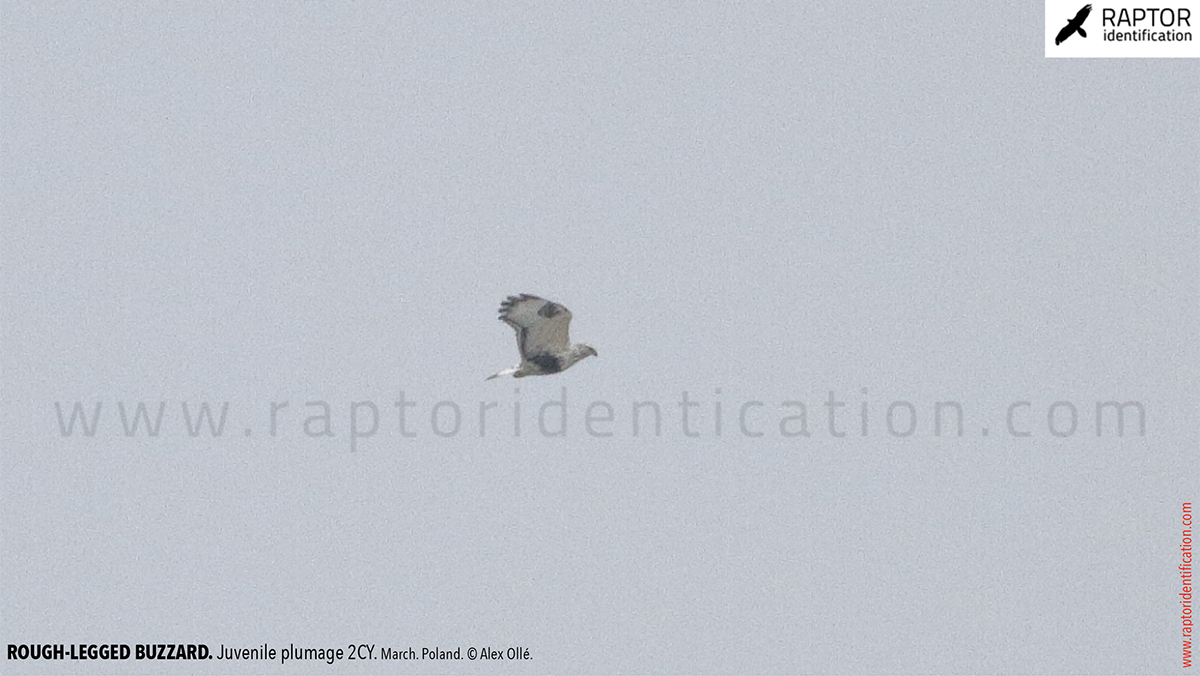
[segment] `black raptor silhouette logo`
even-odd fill
[[[1068,39],[1077,31],[1081,37],[1087,38],[1087,35],[1082,26],[1089,15],[1092,8],[1092,4],[1087,4],[1060,30],[1056,37],[1055,44],[1058,45]]]

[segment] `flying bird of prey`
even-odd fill
[[[1059,45],[1070,37],[1077,31],[1081,37],[1087,38],[1087,34],[1082,27],[1082,25],[1089,15],[1092,8],[1092,4],[1086,4],[1060,31],[1056,37],[1055,44]]]
[[[571,344],[568,333],[572,314],[564,306],[530,294],[521,294],[516,296],[510,296],[500,304],[499,319],[515,328],[521,361],[518,366],[503,370],[487,378],[491,379],[510,374],[517,378],[533,375],[548,375],[560,372],[589,356],[597,356],[596,349],[584,344]]]

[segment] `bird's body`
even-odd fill
[[[1077,32],[1086,39],[1087,35],[1082,26],[1084,22],[1090,14],[1092,8],[1092,4],[1087,4],[1062,28],[1056,37],[1055,43],[1057,46]]]
[[[569,339],[569,324],[572,318],[571,312],[561,305],[530,294],[522,294],[510,297],[501,303],[499,319],[513,327],[516,332],[521,361],[517,366],[491,375],[488,379],[509,375],[518,378],[533,375],[549,375],[560,372],[589,356],[596,356],[596,349],[584,344],[572,344]]]

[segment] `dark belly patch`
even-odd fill
[[[561,362],[559,358],[551,354],[543,354],[531,355],[527,361],[537,366],[543,373],[550,374],[556,373],[562,370]]]

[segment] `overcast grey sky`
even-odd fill
[[[1042,4],[878,3],[83,3],[50,5],[6,2],[0,9],[3,201],[3,420],[0,643],[198,643],[239,646],[528,647],[529,662],[152,663],[0,662],[3,672],[420,672],[1169,673],[1180,671],[1180,503],[1197,499],[1200,79],[1195,60],[1044,60]],[[572,309],[572,334],[600,353],[553,378],[483,381],[518,360],[511,330],[494,318],[503,296],[527,291]],[[1144,437],[1130,408],[1124,437],[1096,426],[1096,403],[1137,401],[1146,412]],[[222,435],[190,434],[180,405],[229,404]],[[158,437],[123,429],[139,401],[165,411]],[[538,410],[565,395],[566,435],[542,434]],[[76,401],[97,420],[94,436],[61,431]],[[611,405],[612,423],[585,424],[595,401]],[[951,407],[935,435],[937,401],[962,408],[962,437]],[[633,403],[659,405],[661,436],[645,406],[634,434]]]

